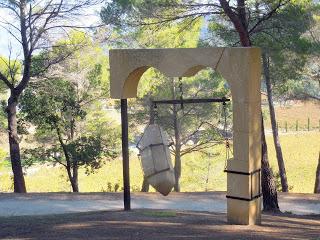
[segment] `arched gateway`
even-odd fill
[[[124,202],[126,211],[130,209],[129,161],[128,147],[127,98],[136,98],[138,82],[143,74],[148,68],[152,67],[157,69],[168,77],[189,77],[194,75],[202,69],[210,67],[217,71],[226,79],[230,86],[232,95],[233,109],[233,148],[234,158],[229,160],[227,164],[227,217],[229,223],[238,224],[260,224],[261,220],[260,174],[261,162],[261,112],[260,81],[261,73],[260,48],[205,48],[185,49],[120,49],[110,50],[110,74],[111,98],[121,99],[122,127],[122,145],[124,168]]]

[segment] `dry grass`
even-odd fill
[[[320,104],[312,102],[297,102],[292,105],[288,105],[282,106],[278,105],[275,107],[276,111],[276,117],[280,128],[285,128],[285,124],[287,121],[288,129],[292,130],[296,130],[296,123],[298,120],[299,130],[306,130],[308,123],[308,117],[310,120],[310,128],[315,130],[319,129],[320,113]],[[266,128],[271,128],[271,125],[268,110],[269,109],[265,108],[266,124]]]

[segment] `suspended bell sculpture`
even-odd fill
[[[171,160],[168,137],[167,133],[157,124],[151,124],[146,127],[142,137],[138,143],[137,146],[141,160],[142,170],[143,168],[144,175],[147,179],[150,185],[153,187],[164,196],[168,195],[171,191],[175,183],[175,178],[173,166]]]

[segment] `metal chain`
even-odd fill
[[[227,120],[227,108],[225,100],[223,103],[223,109],[224,125],[223,133],[224,137],[226,150],[226,156],[224,169],[226,170],[227,168],[227,161],[230,157],[230,144],[228,136],[228,132],[227,127],[228,129]]]
[[[154,119],[153,123],[157,123],[155,122],[157,121],[159,117],[158,116],[158,111],[157,104],[155,103],[153,103],[152,110],[154,115]],[[139,147],[141,140],[142,140],[145,133],[144,131],[143,133],[138,141],[136,145],[136,148],[140,149],[139,150],[139,151],[143,150]],[[139,155],[138,153],[138,157],[140,157]],[[150,125],[150,121],[149,124],[147,125]]]
[[[156,103],[155,102],[153,107],[154,113],[154,121],[155,123],[158,119],[159,121],[158,107]]]
[[[226,102],[223,102],[223,109],[224,125],[223,133],[224,135],[224,139],[227,139],[227,113],[226,106]]]
[[[182,77],[179,77],[179,83],[180,97],[181,105],[181,109],[184,109],[183,100],[183,90]]]

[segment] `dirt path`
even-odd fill
[[[9,194],[0,194],[0,216],[14,216],[58,214],[84,212],[94,211],[119,210],[123,209],[122,197],[122,193],[82,193],[78,194],[64,193],[47,193],[45,194],[29,194],[25,195]],[[186,211],[203,211],[219,213],[226,213],[226,203],[225,192],[209,192],[205,193],[172,193],[168,196],[164,197],[156,193],[136,193],[132,194],[132,209],[166,209]],[[320,195],[308,194],[283,194],[279,193],[279,201],[280,207],[283,212],[288,212],[301,215],[312,214],[320,214]]]
[[[133,240],[138,239],[156,240],[161,239],[179,240],[194,239],[298,239],[320,239],[320,225],[319,216],[300,216],[288,214],[276,215],[263,215],[263,221],[262,226],[250,226],[228,225],[226,221],[226,215],[221,213],[181,211],[141,210],[135,210],[130,212],[118,211],[83,213],[45,216],[39,216],[0,218],[0,239],[27,239],[29,240],[44,239],[129,239]]]

